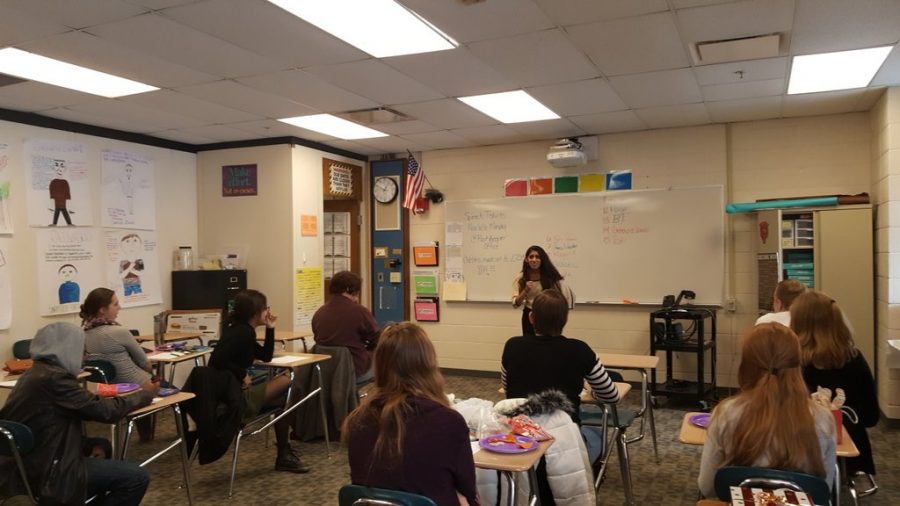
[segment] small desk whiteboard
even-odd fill
[[[513,280],[521,270],[524,253],[532,243],[543,247],[575,293],[577,303],[621,303],[626,300],[638,303],[660,304],[664,296],[688,288],[696,293],[696,304],[721,305],[723,298],[724,274],[724,201],[722,186],[697,187],[458,201],[447,202],[446,229],[461,232],[463,269],[467,301],[511,301]],[[454,246],[450,240],[445,254],[454,255]]]

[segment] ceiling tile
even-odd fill
[[[807,116],[844,113],[853,111],[860,98],[866,94],[866,89],[857,89],[832,92],[814,93],[798,95],[788,95],[783,98],[783,116],[787,117],[800,116]]]
[[[666,0],[569,0],[562,2],[558,0],[534,0],[541,7],[549,18],[559,25],[573,25],[605,20],[622,18],[669,10]]]
[[[125,123],[126,127],[115,127],[127,131],[138,131],[145,132],[196,127],[205,125],[203,121],[185,116],[115,99],[108,99],[89,103],[70,106],[63,109],[78,114],[94,115],[99,118],[108,118],[110,122]],[[103,122],[99,124],[106,126]]]
[[[402,137],[423,145],[429,146],[435,149],[444,149],[466,147],[475,146],[474,142],[459,136],[449,131],[443,130],[439,131],[413,134],[407,134]]]
[[[384,63],[450,97],[477,95],[505,91],[515,88],[514,83],[477,58],[465,46],[452,50],[393,57],[383,59]]]
[[[131,4],[137,5],[155,10],[198,2],[203,0],[124,0]]]
[[[712,121],[721,123],[730,122],[749,121],[773,118],[781,116],[782,96],[773,97],[764,97],[736,100],[706,103],[707,110]]]
[[[245,0],[213,0],[165,10],[163,15],[183,24],[231,43],[285,65],[285,68],[340,63],[370,58],[368,54],[333,36],[268,2],[249,2]],[[262,30],[250,29],[247,27],[266,27]]]
[[[856,111],[869,111],[879,100],[884,92],[884,88],[869,88],[863,91],[865,92],[860,97],[854,109]]]
[[[221,77],[235,77],[253,75],[281,70],[281,65],[223,40],[203,33],[180,24],[156,14],[145,14],[120,21],[92,27],[86,31],[100,37],[144,53]]]
[[[431,132],[436,130],[435,126],[420,120],[414,120],[410,121],[403,121],[366,125],[370,127],[388,134],[397,135],[403,135],[413,133]]]
[[[199,120],[205,123],[214,124],[245,121],[262,119],[260,116],[237,110],[202,100],[172,90],[160,90],[152,92],[144,93],[122,97],[118,100],[141,105],[159,111],[169,112],[173,114],[185,115]]]
[[[399,105],[394,106],[395,109],[414,118],[427,122],[443,129],[448,129],[497,124],[498,122],[455,99],[444,99],[441,100]]]
[[[422,145],[408,139],[393,136],[387,137],[368,139],[361,139],[354,141],[358,144],[376,149],[378,154],[401,153],[405,154],[407,150],[412,151],[427,151],[429,146]]]
[[[632,111],[620,111],[580,116],[574,116],[569,119],[589,134],[597,134],[628,131],[641,130],[647,129],[647,125]]]
[[[602,72],[608,76],[687,67],[689,63],[688,56],[676,28],[672,14],[667,12],[624,19],[574,26],[566,29],[575,46],[586,53]]]
[[[512,129],[520,133],[530,140],[556,139],[574,137],[585,135],[584,130],[567,119],[556,119],[543,121],[518,123],[507,125]]]
[[[331,141],[324,142],[324,144],[337,148],[365,155],[371,155],[379,153],[378,149],[362,145],[354,141],[338,140],[329,140]]]
[[[106,99],[93,95],[42,83],[28,81],[8,86],[0,87],[0,107],[16,110],[31,112],[102,100]]]
[[[528,140],[527,136],[515,131],[507,125],[491,125],[489,126],[473,127],[450,130],[451,132],[480,145],[486,145],[512,143]]]
[[[878,72],[873,79],[871,86],[896,86],[900,85],[900,43],[894,47]]]
[[[208,138],[198,134],[187,132],[183,130],[163,130],[165,131],[152,132],[148,134],[154,137],[192,144],[196,145],[209,144],[216,142],[214,139]]]
[[[700,66],[694,67],[694,72],[697,77],[698,83],[702,86],[774,79],[782,79],[787,76],[788,57],[775,58],[728,63]]]
[[[174,87],[216,80],[216,76],[202,72],[124,47],[112,41],[103,39],[85,32],[74,31],[48,37],[20,45],[22,49],[75,64],[134,80],[162,88]]]
[[[432,100],[444,97],[440,93],[390,67],[378,59],[369,59],[361,61],[332,65],[309,67],[304,70],[338,86],[385,105]]]
[[[710,5],[733,2],[735,0],[671,0],[672,4],[676,9],[680,9],[693,7]]]
[[[120,0],[80,0],[76,2],[70,1],[46,0],[3,0],[4,6],[26,12],[42,19],[61,24],[72,28],[79,29],[95,25],[123,19],[146,12],[143,8],[125,3]]]
[[[666,128],[707,124],[711,121],[704,104],[700,103],[698,104],[692,104],[669,106],[641,109],[636,110],[635,113],[651,128]]]
[[[794,0],[745,0],[736,2],[676,11],[676,17],[682,39],[689,44],[698,42],[731,39],[767,34],[791,32],[794,15]],[[786,47],[786,41],[782,38],[782,48]]]
[[[313,75],[300,70],[293,70],[238,79],[236,81],[262,92],[270,93],[284,97],[324,112],[341,112],[376,107],[383,105],[332,85]]]
[[[209,125],[205,126],[178,130],[180,132],[184,132],[210,138],[217,142],[225,142],[230,141],[245,140],[253,138],[253,135],[246,131],[225,125]]]
[[[610,82],[613,88],[626,104],[633,108],[641,108],[699,102],[701,101],[701,92],[691,69],[680,69],[667,71],[611,77]]]
[[[257,115],[274,119],[281,118],[314,114],[320,111],[285,98],[258,91],[243,84],[230,80],[222,80],[214,82],[179,88],[176,91],[201,99]]]
[[[0,3],[0,47],[17,45],[27,41],[39,39],[44,36],[66,32],[72,29],[60,23],[49,20],[42,17],[8,7]]]
[[[442,31],[460,43],[504,37],[552,28],[554,24],[533,1],[513,0],[494,0],[483,2],[465,4],[459,1],[404,0],[403,4],[412,9]]]
[[[545,106],[562,116],[579,115],[620,110],[624,110],[628,108],[611,87],[605,79],[591,79],[587,80],[530,88],[525,90]]]
[[[797,15],[792,38],[791,53],[798,55],[871,47],[896,43],[900,37],[900,2],[893,0],[870,0],[863,2],[850,2],[839,0],[798,0]]]
[[[499,71],[520,86],[533,86],[592,78],[598,76],[597,70],[585,56],[573,46],[560,30],[553,29],[516,36],[474,43],[469,46],[473,53]]]
[[[334,137],[302,128],[272,119],[254,121],[233,123],[226,126],[252,133],[257,138],[266,138],[292,136],[314,141],[326,141],[334,140]]]
[[[738,99],[766,96],[781,95],[785,92],[786,84],[784,79],[771,79],[773,80],[754,81],[706,86],[702,87],[701,89],[704,100],[709,101],[733,100]]]

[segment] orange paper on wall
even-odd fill
[[[317,236],[317,215],[301,215],[301,236]]]

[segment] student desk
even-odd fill
[[[598,405],[598,401],[592,397],[592,392],[586,384],[586,388],[582,390],[580,398],[581,403]],[[632,387],[629,383],[621,382],[614,382],[615,385],[619,393],[620,402],[629,393]]]
[[[836,445],[836,455],[841,465],[838,466],[835,478],[836,487],[835,496],[840,497],[841,477],[841,469],[843,466],[843,459],[849,457],[855,457],[859,456],[859,451],[852,439],[847,432],[846,427],[842,426],[842,436],[841,443]],[[701,413],[697,412],[687,412],[683,419],[679,436],[680,442],[693,445],[704,445],[707,431],[690,423],[690,417]]]
[[[287,343],[298,340],[302,340],[304,353],[308,352],[306,338],[313,335],[311,331],[293,331],[275,330],[275,341],[280,343],[283,351],[287,349]],[[256,331],[257,341],[264,341],[265,337],[265,329],[259,329]]]
[[[534,504],[539,501],[538,497],[535,465],[555,441],[551,439],[539,443],[538,448],[533,451],[517,454],[503,454],[482,449],[474,453],[474,462],[476,468],[495,470],[504,476],[509,488],[507,504],[511,506],[516,505],[516,473],[527,473],[530,491],[530,498],[528,504]]]
[[[320,394],[324,384],[322,378],[320,363],[331,359],[331,356],[322,354],[290,353],[276,353],[272,360],[268,362],[259,362],[255,364],[270,368],[270,375],[276,369],[288,369],[290,376],[290,385],[286,397],[285,407],[279,415],[261,427],[253,431],[250,435],[255,435],[269,427],[285,416],[289,414],[313,397],[318,396],[326,444],[326,452],[330,457],[330,445],[324,396]],[[291,402],[295,378],[295,367],[313,365],[318,381],[317,388],[308,393],[305,397],[295,402]]]
[[[604,353],[596,355],[606,368],[616,369],[635,370],[639,372],[641,376],[642,397],[640,410],[635,414],[635,418],[647,416],[650,427],[655,461],[659,463],[657,440],[655,422],[653,410],[653,400],[651,396],[651,391],[648,379],[651,372],[656,370],[659,362],[659,357],[655,355],[645,355],[611,354]],[[642,418],[641,430],[640,434],[628,440],[628,443],[639,441],[644,437]]]
[[[166,332],[163,336],[163,342],[165,343],[195,339],[199,340],[201,345],[204,345],[202,335],[200,332]],[[141,335],[134,338],[140,342],[155,342],[155,339],[153,335]]]
[[[633,487],[630,472],[630,463],[628,459],[627,444],[624,431],[617,427],[614,430],[614,436],[619,457],[620,471],[622,478],[626,504],[630,505],[634,504],[633,493]],[[581,403],[598,405],[604,408],[604,423],[606,423],[606,415],[612,415],[613,424],[617,424],[618,416],[615,410],[615,405],[599,404],[593,397],[588,385],[586,387],[582,392],[581,397]],[[620,402],[629,393],[632,387],[629,383],[619,382],[614,382],[619,393]],[[603,445],[607,445],[610,441],[605,441]],[[607,452],[604,448],[604,456]]]
[[[192,352],[184,352],[176,350],[170,351],[159,351],[148,354],[147,356],[150,361],[156,365],[157,369],[157,375],[163,379],[166,365],[170,367],[169,377],[168,381],[170,386],[174,386],[175,370],[178,364],[190,360],[194,361],[195,366],[202,366],[205,362],[206,356],[212,353],[212,349]]]
[[[128,413],[123,420],[113,426],[114,430],[114,443],[119,441],[122,425],[126,424],[126,430],[120,451],[116,458],[126,460],[129,441],[134,428],[134,423],[139,419],[153,415],[167,408],[172,409],[177,431],[177,439],[168,446],[149,458],[140,463],[142,468],[177,446],[180,448],[184,481],[189,505],[192,504],[190,465],[184,428],[181,414],[180,403],[194,398],[195,394],[187,392],[180,392],[169,396],[154,398],[151,404]]]
[[[10,389],[14,388],[18,380],[22,375],[22,374],[13,375],[7,374],[2,375],[4,376],[0,376],[0,388],[6,389]],[[85,371],[82,371],[75,377],[79,380],[84,380],[90,376],[91,374]]]

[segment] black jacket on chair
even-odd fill
[[[195,367],[184,384],[182,391],[195,393],[196,397],[183,403],[184,408],[182,416],[189,415],[196,425],[196,433],[191,433],[188,437],[196,437],[199,445],[199,461],[201,465],[212,463],[223,456],[240,428],[245,408],[245,404],[240,385],[234,375],[228,370],[220,370],[209,367]]]
[[[329,426],[328,430],[331,437],[336,438],[346,416],[358,406],[358,400],[356,386],[356,376],[352,356],[348,348],[341,346],[324,346],[317,344],[312,348],[312,353],[328,355],[333,358],[320,363],[324,386],[319,395],[323,396]],[[313,398],[304,405],[297,408],[294,423],[294,439],[308,441],[324,436],[324,432],[317,398]],[[311,392],[319,383],[313,367],[303,366],[296,376],[294,385],[296,394],[293,399],[299,399]]]

